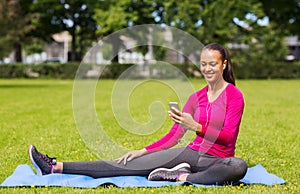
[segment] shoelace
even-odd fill
[[[53,158],[49,157],[46,153],[46,156],[41,154],[40,157],[41,155],[41,159],[42,159],[48,164],[52,165],[56,165],[56,158]]]

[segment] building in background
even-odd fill
[[[44,62],[50,62],[65,63],[68,61],[68,57],[69,43],[71,41],[71,37],[67,31],[56,34],[55,34],[51,37],[55,40],[53,42],[46,45],[43,53],[37,53],[30,55],[28,55],[24,54],[23,59],[24,59],[24,63],[33,64],[38,64]]]
[[[47,45],[46,49],[47,61],[67,62],[68,60],[68,53],[69,47],[68,45],[71,40],[71,37],[67,31],[65,31],[58,34],[54,34],[52,38],[56,41],[51,44]]]
[[[288,38],[287,36],[286,43],[287,47],[288,45],[289,51],[289,52],[286,58],[289,61],[293,61],[298,60],[299,62],[300,58],[300,41],[298,40],[298,36],[289,36]]]

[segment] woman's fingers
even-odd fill
[[[121,163],[123,160],[124,165],[126,165],[126,163],[134,159],[135,158],[139,157],[145,154],[147,154],[147,150],[144,148],[140,150],[137,150],[131,151],[119,158],[115,160],[117,163]]]
[[[137,157],[138,153],[137,155],[137,151],[131,151],[129,152],[120,158],[116,159],[117,164],[118,163],[121,163],[123,160],[124,165],[126,165],[126,163],[132,160]]]
[[[128,162],[135,158],[135,156],[134,155],[130,155],[127,159]]]
[[[128,157],[129,153],[128,153],[123,156],[115,160],[117,163],[121,163],[123,160],[124,164],[125,165],[128,160]]]
[[[179,116],[183,115],[182,114],[181,111],[174,107],[173,106],[171,111],[175,114]]]
[[[128,158],[130,154],[129,152],[128,155],[127,153],[123,159],[123,162],[125,166],[128,160]]]
[[[174,122],[181,124],[182,122],[182,118],[183,120],[182,116],[177,115],[179,114],[175,114],[171,111],[167,112],[169,113],[169,115]]]
[[[169,111],[168,110],[169,115],[174,118],[177,118],[177,120],[180,116],[179,115],[174,113],[175,112]]]
[[[176,113],[175,113],[172,111],[168,111],[170,117],[175,123],[179,124],[186,129],[193,129],[195,125],[195,122],[192,116],[188,113],[184,113],[179,111]]]
[[[121,163],[123,160],[127,160],[126,159],[125,155],[117,159],[116,160],[117,163]]]
[[[121,162],[123,159],[123,157],[119,158],[114,160],[118,163],[122,163]]]

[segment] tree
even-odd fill
[[[265,16],[260,3],[255,0],[245,1],[235,0],[226,2],[221,0],[214,1],[207,1],[203,6],[203,11],[201,15],[201,25],[198,31],[201,38],[201,41],[205,44],[212,42],[218,42],[221,44],[225,44],[231,42],[240,42],[246,41],[244,38],[250,39],[251,40],[255,34],[259,34],[263,27],[258,25],[257,21]]]
[[[277,28],[281,29],[281,32],[286,35],[296,35],[300,36],[300,30],[299,32],[300,26],[300,0],[288,0],[290,1],[282,0],[261,0],[264,10],[270,21],[276,23],[277,27]]]
[[[95,19],[99,26],[99,30],[98,28],[97,33],[100,37],[103,37],[122,29],[128,26],[128,22],[130,21],[130,13],[125,12],[126,7],[128,7],[128,5],[129,1],[127,0],[117,1],[114,0],[110,1],[105,1],[99,2],[99,6],[95,9]],[[110,40],[112,45],[112,49],[113,57],[112,62],[118,62],[118,52],[120,47],[122,43],[120,37],[115,37],[111,39]]]
[[[249,63],[256,65],[272,64],[273,61],[283,60],[286,53],[286,47],[283,40],[284,38],[280,31],[281,29],[276,27],[276,22],[263,23],[267,17],[262,2],[257,0],[242,1],[238,0],[226,1],[221,0],[191,1],[182,1],[170,0],[164,3],[164,7],[166,12],[165,22],[169,25],[174,26],[191,34],[204,44],[207,44],[213,42],[217,42],[231,48],[234,61],[239,65],[249,65]],[[189,45],[182,44],[181,47],[188,47]]]
[[[10,37],[8,37],[8,33],[10,21],[11,10],[9,9],[8,2],[6,1],[1,1],[0,4],[0,26],[5,26],[5,28],[1,28],[0,33],[0,58],[2,58],[6,56],[11,52],[12,48],[11,44],[10,43]]]
[[[99,25],[98,34],[103,37],[111,34],[125,28],[135,25],[148,24],[161,23],[162,15],[162,1],[158,1],[128,0],[113,0],[111,1],[101,1],[95,11],[95,19]],[[115,37],[111,39],[113,54],[114,58],[111,60],[114,62],[118,62],[118,54],[119,50],[122,45],[121,37]],[[149,33],[149,30],[144,33]],[[143,38],[141,37],[135,37],[138,38]]]
[[[25,0],[21,1],[13,0],[0,1],[0,8],[1,12],[0,21],[1,26],[6,26],[1,29],[0,46],[1,44],[1,58],[5,56],[13,50],[15,55],[15,62],[22,62],[22,45],[27,42],[31,42],[32,38],[29,34],[34,29],[34,25],[32,23],[36,16],[35,14],[28,11],[28,7],[33,2],[30,0]]]
[[[170,26],[176,27],[187,32],[188,33],[196,37],[198,37],[197,30],[199,27],[199,21],[201,21],[202,4],[202,0],[189,1],[187,0],[179,1],[173,0],[169,0],[171,1],[165,1],[164,4],[164,12],[165,10],[164,18],[164,22]]]
[[[37,29],[33,34],[36,36],[42,38],[43,36],[45,40],[49,41],[50,37],[50,34],[58,33],[64,31],[68,31],[72,37],[71,46],[70,61],[77,61],[82,59],[82,55],[87,47],[91,42],[96,40],[96,33],[97,24],[94,18],[94,8],[96,1],[90,0],[85,1],[79,0],[74,0],[69,2],[64,0],[59,1],[55,0],[38,0],[34,1],[33,8],[34,12],[39,12],[39,21],[36,25]]]
[[[280,29],[278,29],[274,22],[267,22],[263,23],[267,16],[264,11],[262,3],[258,0],[242,1],[237,0],[226,2],[219,0],[215,0],[204,6],[204,10],[202,19],[203,23],[199,31],[202,37],[205,37],[204,41],[205,43],[216,42],[226,45],[231,48],[233,61],[237,63],[236,65],[245,66],[254,64],[260,66],[266,64],[272,64],[274,61],[283,60],[287,50],[284,44],[284,37]]]
[[[200,26],[201,16],[202,8],[202,0],[196,0],[192,1],[186,0],[180,1],[174,0],[164,1],[164,8],[165,12],[164,17],[164,22],[170,26],[178,28],[188,33],[201,41],[199,38],[199,34],[197,30]],[[178,49],[183,50],[187,53],[192,53],[197,51],[190,46],[190,40],[184,40],[190,36],[180,36],[176,36],[173,35],[173,43]],[[185,64],[184,71],[188,70],[187,69],[189,60],[187,55],[183,55]]]

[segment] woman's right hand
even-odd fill
[[[196,122],[191,115],[191,114],[179,111],[179,110],[173,107],[172,110],[174,111],[168,111],[169,115],[170,118],[176,123],[180,125],[184,128],[188,130],[194,131],[200,133],[202,129],[202,125]]]
[[[126,163],[134,159],[135,158],[139,157],[148,153],[146,149],[144,148],[140,150],[137,150],[131,151],[121,157],[117,159],[116,160],[117,163],[121,163],[123,160],[124,165],[126,165]]]

